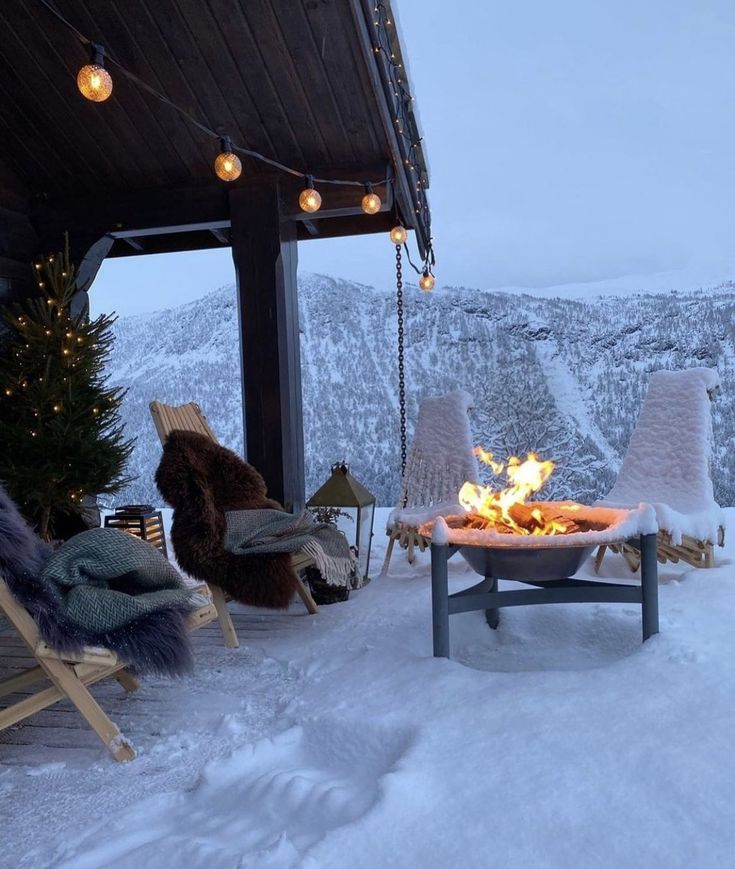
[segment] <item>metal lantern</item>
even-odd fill
[[[306,506],[327,521],[332,521],[345,535],[349,543],[356,551],[360,573],[365,582],[368,578],[370,554],[376,501],[375,496],[363,485],[350,474],[348,465],[344,462],[336,462],[331,469],[331,476],[308,501]]]
[[[164,556],[168,557],[162,516],[161,512],[153,509],[152,505],[125,505],[115,510],[114,514],[105,517],[104,526],[114,528],[129,533],[149,543],[158,549]]]

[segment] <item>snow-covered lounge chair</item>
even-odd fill
[[[149,406],[152,418],[161,443],[164,444],[170,432],[174,430],[192,431],[206,436],[216,443],[218,441],[199,405],[193,401],[179,406],[171,406],[158,401],[152,401]],[[228,648],[238,648],[239,640],[226,604],[229,599],[221,588],[210,583],[209,587],[222,631],[225,643]],[[318,607],[309,591],[297,574],[296,587],[296,591],[310,614],[318,614]],[[315,561],[309,556],[299,553],[292,556],[292,566],[298,574]]]
[[[8,706],[0,709],[0,730],[10,727],[61,700],[69,699],[106,746],[116,761],[129,761],[135,757],[135,750],[99,705],[88,689],[90,685],[109,677],[114,677],[127,692],[134,692],[139,686],[138,681],[113,651],[98,647],[83,647],[80,652],[58,653],[40,639],[38,627],[29,613],[15,598],[4,579],[0,575],[0,623],[4,616],[37,663],[0,682],[0,698],[27,692],[30,686],[37,685],[37,690]],[[190,617],[189,625],[192,630],[207,623],[215,617],[214,607],[210,604],[198,608]]]
[[[409,564],[414,562],[416,548],[423,552],[430,541],[418,532],[419,526],[440,516],[455,515],[464,511],[458,500],[459,491],[465,481],[477,483],[479,479],[468,412],[473,405],[473,398],[465,390],[457,390],[444,395],[425,399],[420,406],[413,441],[408,454],[398,505],[389,516],[386,529],[389,541],[381,575],[387,573],[395,543],[407,551]]]
[[[714,567],[713,546],[724,544],[725,513],[715,501],[710,470],[712,443],[711,399],[719,384],[717,371],[706,368],[692,368],[680,371],[661,370],[652,373],[647,393],[614,487],[600,503],[607,506],[632,507],[646,501],[654,507],[659,528],[657,547],[658,560],[662,563],[684,561],[696,567]],[[637,570],[640,561],[638,551],[627,545],[616,550],[621,551],[632,570]],[[594,563],[598,571],[605,553],[605,547],[600,547]]]

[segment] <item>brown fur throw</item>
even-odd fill
[[[259,473],[236,454],[201,434],[175,429],[169,434],[163,449],[163,455],[155,476],[156,483],[164,499],[174,509],[171,539],[178,564],[191,576],[219,586],[234,599],[249,605],[272,608],[286,608],[295,593],[296,577],[289,555],[253,556],[236,555],[224,550],[225,511],[267,508],[283,509],[281,505],[267,497],[265,482]]]

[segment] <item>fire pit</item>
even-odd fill
[[[642,605],[643,641],[658,631],[656,536],[657,528],[652,508],[643,504],[636,511],[588,507],[569,502],[527,502],[527,498],[539,490],[553,469],[553,462],[541,462],[532,453],[524,463],[512,458],[507,465],[495,465],[490,454],[478,449],[478,455],[498,474],[505,470],[510,485],[502,490],[466,483],[458,496],[465,512],[461,515],[437,519],[422,526],[419,533],[431,539],[434,656],[449,657],[449,614],[484,609],[489,626],[498,627],[498,609],[508,606],[571,602],[633,602]],[[595,548],[626,543],[636,546],[641,552],[641,585],[634,585],[572,578]],[[458,551],[483,581],[452,595],[448,595],[448,560]],[[498,590],[499,578],[538,587],[531,589]]]
[[[568,578],[577,572],[602,538],[608,539],[608,529],[628,516],[628,512],[599,508],[592,508],[568,502],[523,504],[525,511],[543,518],[535,525],[547,529],[553,525],[560,530],[552,534],[521,534],[507,531],[505,526],[488,525],[476,514],[448,517],[445,521],[454,539],[460,546],[460,553],[475,571],[483,575],[520,581]],[[424,529],[430,537],[434,523],[429,523]],[[519,514],[518,507],[511,507],[511,513]]]

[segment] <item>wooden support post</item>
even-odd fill
[[[231,242],[237,282],[243,387],[243,409],[247,459],[265,478],[269,495],[296,512],[304,507],[305,498],[300,353],[297,287],[297,248],[295,223],[283,219],[277,184],[268,186],[240,187],[230,191]]]

